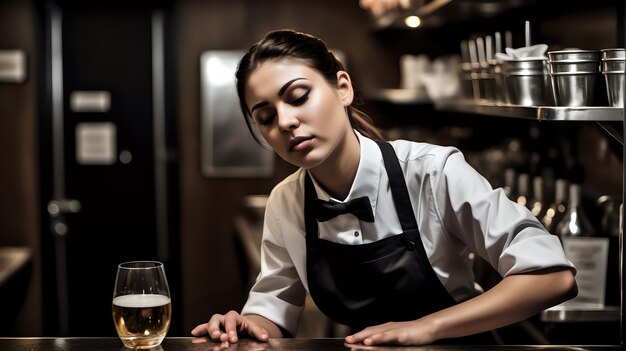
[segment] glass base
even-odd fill
[[[131,349],[151,349],[157,347],[159,347],[165,337],[165,335],[161,336],[155,337],[154,336],[146,337],[120,337],[125,347]]]

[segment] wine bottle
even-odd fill
[[[563,218],[557,223],[556,234],[562,239],[568,237],[590,237],[595,236],[595,229],[591,224],[583,208],[582,203],[581,185],[576,183],[569,184],[569,194],[568,207]]]
[[[521,205],[529,208],[530,199],[529,198],[529,175],[526,173],[522,173],[518,175],[518,180],[517,195],[516,202]]]
[[[573,182],[569,187],[569,193],[568,208],[565,215],[557,225],[556,233],[561,240],[566,257],[572,262],[577,271],[575,278],[578,288],[578,294],[575,298],[564,303],[566,305],[575,305],[587,308],[603,308],[605,303],[606,282],[609,241],[607,237],[598,237],[585,212],[582,202],[581,185]]]
[[[543,203],[543,179],[539,176],[534,176],[533,179],[533,194],[532,199],[530,202],[529,207],[532,212],[539,220],[543,215],[547,206]]]
[[[515,189],[516,189],[515,183],[516,177],[516,171],[512,168],[507,168],[504,173],[504,185],[503,189],[507,197],[512,200],[516,199],[516,193]]]
[[[567,202],[568,180],[560,178],[555,181],[555,194],[554,201],[546,210],[541,218],[541,221],[547,231],[553,234],[556,234],[555,230],[558,223],[564,216],[567,208]]]

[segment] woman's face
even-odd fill
[[[332,85],[317,71],[301,61],[292,59],[266,61],[253,71],[248,79],[245,91],[245,100],[251,114],[263,137],[279,156],[289,163],[307,169],[311,169],[323,163],[343,140],[347,132],[352,130],[345,108],[352,103],[353,93],[349,75],[344,71],[337,72],[338,80],[336,85]]]

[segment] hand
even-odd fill
[[[267,331],[249,319],[242,316],[233,310],[224,315],[218,314],[213,315],[209,322],[197,326],[192,330],[191,335],[198,337],[208,335],[214,341],[220,342],[237,343],[239,335],[247,335],[262,341],[269,341],[269,335]]]
[[[433,331],[428,323],[421,319],[420,320],[404,322],[389,322],[384,324],[368,327],[356,334],[350,335],[345,338],[346,343],[352,344],[357,343],[362,343],[366,345],[393,344],[400,345],[426,345],[430,344],[436,340]]]

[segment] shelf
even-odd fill
[[[605,122],[621,122],[624,118],[624,109],[617,107],[595,107],[591,106],[581,107],[530,106],[509,105],[501,104],[476,103],[473,101],[459,102],[455,101],[435,102],[435,108],[441,111],[445,111],[469,113],[491,116],[531,119],[542,121],[582,121]]]
[[[404,23],[404,18],[411,15],[418,15],[422,21],[421,27],[440,27],[450,23],[471,20],[491,18],[503,13],[520,8],[537,4],[537,0],[512,0],[508,1],[488,0],[433,0],[418,7],[415,6],[409,9],[394,12],[383,15],[375,20],[375,29],[379,30],[395,28],[408,28]]]
[[[541,11],[541,15],[552,14],[557,16],[562,15],[564,11],[570,12],[574,10],[588,10],[590,2],[583,0],[554,0],[550,1],[528,0],[432,0],[422,4],[416,1],[410,9],[389,12],[373,19],[373,30],[380,31],[391,29],[398,29],[415,30],[404,25],[404,20],[407,16],[416,15],[422,20],[420,28],[438,28],[453,24],[493,19],[501,15],[525,13],[534,9]],[[596,0],[593,6],[615,6],[615,0]]]
[[[428,96],[425,89],[375,89],[377,90],[366,91],[363,96],[368,100],[403,105],[417,105],[432,104],[432,100]]]
[[[620,320],[620,306],[590,307],[582,307],[558,305],[547,310],[542,311],[540,315],[541,321],[546,322],[616,322]]]
[[[505,12],[527,6],[533,5],[536,1],[528,0],[496,1],[480,1],[458,0],[434,0],[417,9],[417,14],[422,20],[423,25],[427,27],[439,27],[449,23],[470,20],[474,20],[478,18],[489,18],[494,17]]]

